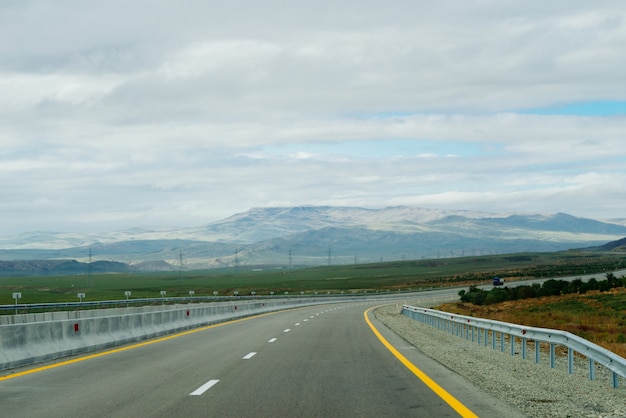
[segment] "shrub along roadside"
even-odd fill
[[[606,280],[597,281],[594,277],[585,282],[580,279],[576,279],[570,282],[568,281],[551,279],[546,281],[542,284],[522,285],[514,287],[494,288],[488,291],[479,288],[475,285],[471,285],[468,291],[462,290],[458,293],[462,302],[466,302],[478,305],[486,305],[509,301],[547,296],[554,296],[577,293],[582,294],[594,290],[605,292],[617,287],[626,287],[626,277],[617,278],[613,273],[606,273]]]

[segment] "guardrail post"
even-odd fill
[[[495,350],[496,348],[496,338],[497,334],[495,330],[492,330],[492,349]]]
[[[527,357],[527,339],[523,337],[521,338],[522,348],[522,359],[524,359],[524,361]]]
[[[488,344],[488,339],[489,331],[486,327],[484,330],[484,346],[486,347]]]
[[[515,336],[512,334],[510,334],[510,353],[513,357],[515,354]]]
[[[612,374],[612,385],[614,389],[618,388],[619,384],[619,377],[617,373],[613,371]]]
[[[555,345],[554,343],[550,343],[550,367],[553,368],[555,367],[556,360],[555,355]]]
[[[505,350],[505,335],[503,331],[501,331],[500,334],[500,346],[501,352],[504,352]]]
[[[535,362],[538,364],[540,361],[540,343],[537,339],[535,342]]]
[[[574,364],[573,357],[574,357],[573,353],[574,353],[572,349],[568,347],[568,372],[569,374],[573,374],[574,370]]]
[[[595,380],[595,362],[592,358],[588,358],[589,368],[589,379],[591,380]]]

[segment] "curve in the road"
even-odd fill
[[[385,339],[368,318],[368,313],[377,307],[372,307],[364,312],[364,319],[372,331],[384,346],[408,369],[434,392],[460,415],[465,418],[474,417],[479,417],[468,408],[450,394],[404,356],[391,344]]]
[[[444,389],[400,352],[376,327],[368,317],[374,307],[362,311],[367,325],[379,342],[433,393],[459,415],[463,417],[478,417],[473,412],[457,399]],[[264,314],[230,321],[189,330],[159,338],[125,346],[63,361],[56,363],[22,371],[16,371],[8,375],[0,376],[0,381],[4,381],[22,376],[29,375],[48,370],[110,355],[116,353],[126,352],[140,347],[144,347],[202,331],[266,316],[274,315],[281,312],[272,312]],[[198,383],[193,392],[186,393],[197,399],[211,388],[217,385],[222,376],[210,376]],[[248,347],[254,351],[246,351],[239,358],[253,362],[252,358],[256,356],[259,347]],[[284,334],[300,328],[310,318],[306,318],[296,322],[292,323],[294,328],[280,328]],[[270,340],[265,339],[269,344],[274,342],[278,339],[274,335]],[[324,343],[324,349],[328,349],[330,343]],[[330,358],[312,360],[316,361],[329,360]],[[222,386],[221,382],[218,387]]]

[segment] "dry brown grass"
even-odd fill
[[[567,295],[509,301],[494,305],[480,306],[460,302],[441,305],[439,309],[449,312],[465,315],[491,319],[534,327],[557,329],[567,331],[586,339],[626,358],[626,289],[620,288],[605,293],[593,292],[581,295]]]

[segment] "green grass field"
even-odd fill
[[[58,276],[0,277],[0,305],[13,304],[12,292],[22,292],[22,299],[18,302],[26,304],[37,303],[70,302],[77,301],[77,292],[86,293],[85,301],[108,300],[120,300],[125,298],[125,291],[132,291],[132,298],[159,298],[162,290],[166,291],[168,297],[185,297],[192,289],[196,296],[212,296],[215,290],[221,295],[232,295],[235,290],[241,295],[248,294],[253,291],[260,295],[273,292],[277,294],[290,293],[386,291],[486,283],[495,275],[509,279],[522,279],[538,277],[555,277],[580,274],[599,273],[598,279],[603,277],[603,272],[626,268],[626,255],[573,252],[530,253],[403,261],[356,265],[341,265],[299,269],[280,269],[262,270],[254,269],[190,271],[162,273],[105,274]]]

